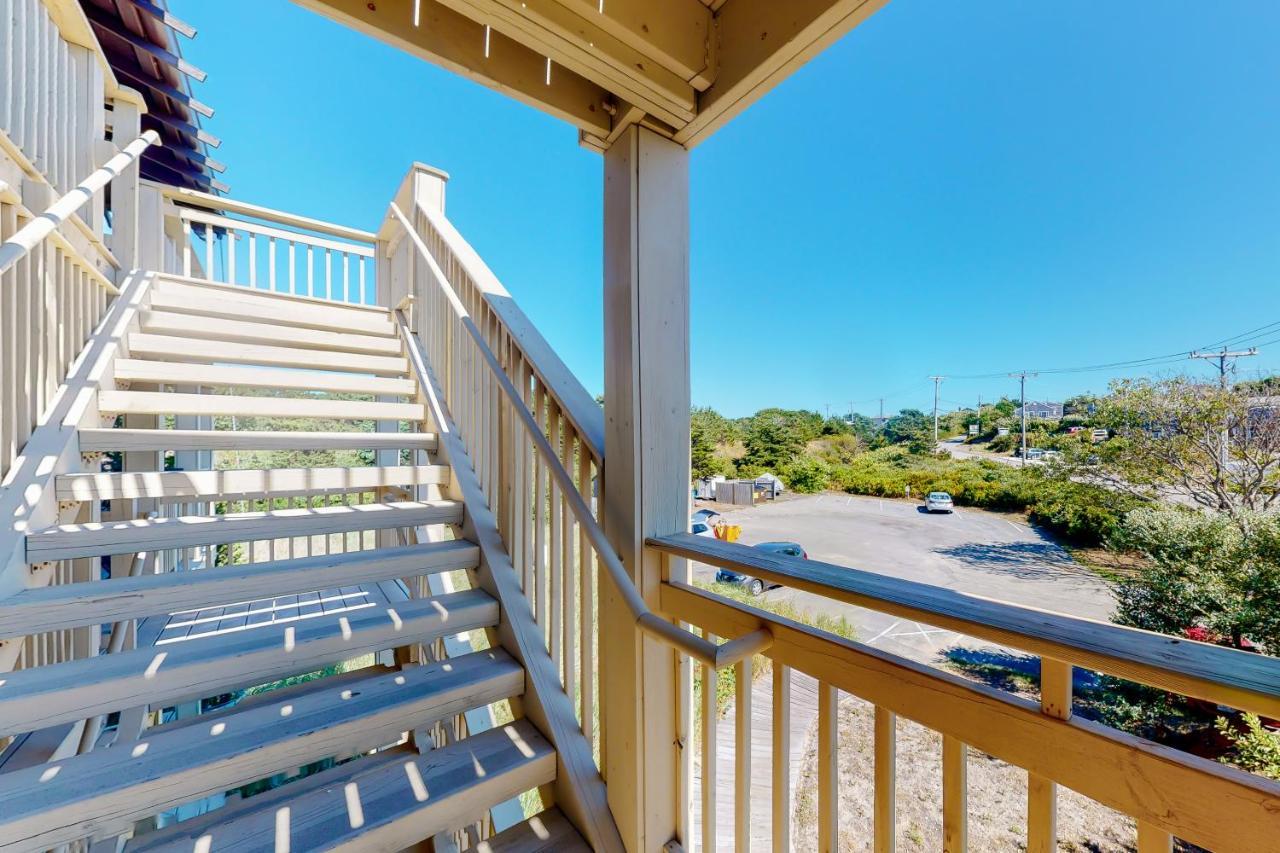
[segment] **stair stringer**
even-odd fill
[[[430,419],[438,437],[437,461],[452,467],[448,494],[465,505],[463,537],[479,545],[480,563],[474,574],[478,586],[499,602],[500,622],[494,631],[496,642],[525,667],[526,687],[522,702],[524,716],[536,726],[557,751],[557,774],[553,789],[556,806],[566,815],[594,850],[623,853],[625,847],[607,801],[606,785],[596,766],[591,745],[579,727],[572,702],[562,686],[554,662],[544,644],[531,607],[520,586],[519,579],[467,453],[459,437],[440,386],[428,362],[424,347],[410,330],[402,310],[394,312],[413,374],[418,379]]]

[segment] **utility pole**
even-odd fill
[[[980,436],[982,432],[981,409],[982,403],[980,393],[977,398],[976,419],[978,429],[978,433]]]
[[[1008,374],[1012,377],[1020,378],[1020,406],[1022,414],[1021,419],[1021,466],[1025,467],[1027,460],[1027,412],[1025,390],[1026,378],[1039,375],[1035,373],[1031,373],[1024,371]]]
[[[850,400],[849,403],[849,423],[853,425],[854,419],[854,401]]]
[[[826,416],[826,420],[830,420],[830,405],[828,402],[826,405],[825,403]]]
[[[940,383],[947,377],[941,376],[930,376],[929,378],[934,381],[935,386],[934,397],[934,426],[933,435],[935,447],[938,443],[939,421],[939,399]]]
[[[884,404],[885,398],[881,397],[879,400],[879,420],[880,426],[884,427],[883,426],[885,422],[884,415]]]
[[[1229,351],[1225,346],[1221,351],[1209,353],[1194,351],[1188,357],[1192,359],[1203,359],[1218,362],[1220,388],[1224,390],[1228,388],[1227,367],[1228,361],[1244,357],[1256,356],[1258,352],[1256,346],[1244,351]],[[1220,472],[1225,473],[1227,469],[1229,458],[1229,432],[1230,426],[1229,421],[1224,424],[1220,437],[1219,458]]]

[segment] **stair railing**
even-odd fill
[[[703,664],[719,669],[732,665],[771,646],[772,636],[768,629],[759,629],[719,646],[660,617],[649,609],[596,519],[566,465],[565,447],[553,447],[553,438],[559,443],[554,424],[549,436],[526,403],[429,250],[399,206],[393,203],[389,208],[417,250],[418,258],[434,285],[440,307],[444,308],[453,328],[448,330],[451,354],[471,366],[482,363],[489,375],[471,397],[454,396],[449,403],[485,406],[479,417],[497,423],[495,391],[502,395],[540,459],[543,468],[555,484],[562,499],[630,613],[636,627]],[[488,469],[502,453],[499,443],[464,435],[474,465]],[[487,493],[492,507],[494,492]],[[472,351],[464,345],[469,339]]]

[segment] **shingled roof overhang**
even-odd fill
[[[165,184],[211,192],[227,192],[229,188],[215,177],[226,168],[210,155],[210,149],[218,147],[220,140],[200,127],[202,119],[213,115],[213,110],[192,96],[191,81],[202,82],[206,73],[183,58],[179,36],[193,38],[196,30],[167,11],[166,0],[80,0],[81,6],[108,61],[120,83],[140,91],[148,108],[142,120],[142,128],[157,130],[163,145],[150,148],[142,155],[141,176]]]

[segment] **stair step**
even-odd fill
[[[354,753],[391,744],[405,731],[523,692],[523,670],[502,651],[485,651],[439,663],[371,677],[355,684],[254,707],[222,717],[210,726],[199,725],[152,734],[134,744],[100,750],[59,762],[49,777],[50,766],[32,768],[0,778],[0,801],[6,803],[0,821],[0,844],[26,849],[48,849],[91,833],[100,834],[126,830],[131,822],[186,802],[330,756]],[[365,825],[376,825],[398,789],[380,774],[395,775],[416,805],[404,767],[398,764],[356,775],[358,789],[352,798],[345,786],[335,792],[339,804],[365,809]],[[534,758],[525,758],[509,735],[497,750],[485,742],[459,751],[449,768],[456,776],[460,762],[488,748],[483,766],[488,773],[490,754],[507,758],[504,765],[492,769],[515,779],[515,769],[550,754],[554,773],[554,753],[543,743]],[[423,778],[435,782],[441,774],[423,757]],[[348,834],[353,831],[346,807],[329,818],[339,818]],[[274,825],[258,842],[273,847],[277,836]],[[292,827],[306,826],[304,814],[293,814]],[[525,726],[520,735],[535,739],[532,727]],[[294,843],[292,850],[310,849],[310,845]],[[432,786],[432,802],[440,794]]]
[[[203,386],[270,388],[361,394],[399,396],[414,396],[418,391],[413,380],[326,371],[222,365],[203,365],[197,368],[177,362],[118,359],[113,364],[114,378],[119,381],[168,384],[177,386],[192,385],[194,377]]]
[[[400,850],[474,819],[492,805],[555,780],[555,751],[528,721],[521,720],[421,755],[397,754],[394,760],[380,762],[377,755],[351,769],[344,765],[317,775],[309,789],[291,797],[288,784],[270,802],[257,803],[252,799],[201,818],[189,828],[185,823],[139,839],[127,850],[172,853],[198,848],[213,853],[228,851],[326,850],[343,847],[357,839],[362,850]]]
[[[128,336],[128,350],[131,357],[159,358],[188,362],[242,363],[395,376],[405,376],[408,370],[407,359],[400,357],[337,352],[289,347],[200,340],[177,336],[133,333]],[[192,370],[192,384],[198,384],[198,371]]]
[[[542,812],[478,844],[475,853],[554,853],[590,853],[591,848],[565,816],[556,807]]]
[[[152,288],[150,305],[154,309],[204,316],[240,320],[252,320],[284,326],[344,331],[393,337],[397,336],[394,320],[387,310],[377,311],[335,303],[319,304],[312,302],[280,299],[273,294],[242,288],[234,289],[184,283],[160,278]]]
[[[236,542],[242,542],[435,524],[460,524],[463,518],[462,502],[442,501],[409,501],[223,514],[216,516],[184,516],[144,520],[62,525],[28,534],[26,538],[26,559],[28,563]]]
[[[477,567],[479,556],[478,548],[469,542],[459,540],[213,568],[27,589],[0,600],[0,639],[32,635],[54,630],[239,603],[257,599],[382,581]]]
[[[236,450],[275,450],[408,449],[432,451],[437,450],[437,437],[431,433],[314,432],[294,431],[170,430],[127,429],[81,429],[78,434],[81,452],[121,451]]]
[[[316,670],[374,652],[497,624],[498,604],[480,589],[466,591],[399,603],[393,608],[372,606],[267,625],[204,635],[196,638],[9,673],[0,687],[0,736],[33,730],[123,709],[206,697]]]
[[[402,353],[402,342],[397,338],[327,330],[315,330],[291,326],[151,310],[142,313],[141,326],[144,333],[180,336],[184,338],[255,344],[284,345],[300,348],[394,356]]]
[[[385,487],[447,484],[451,470],[446,465],[420,465],[416,466],[387,466],[150,472],[82,473],[58,475],[56,479],[57,499],[81,501],[144,498],[236,498],[267,494],[273,497],[288,497],[330,492],[370,491]]]
[[[329,399],[236,396],[217,394],[196,394],[103,390],[98,395],[100,411],[104,413],[127,414],[288,417],[356,420],[365,419],[418,422],[426,419],[426,407],[418,403],[399,403]],[[193,370],[189,377],[199,383],[199,370]]]

